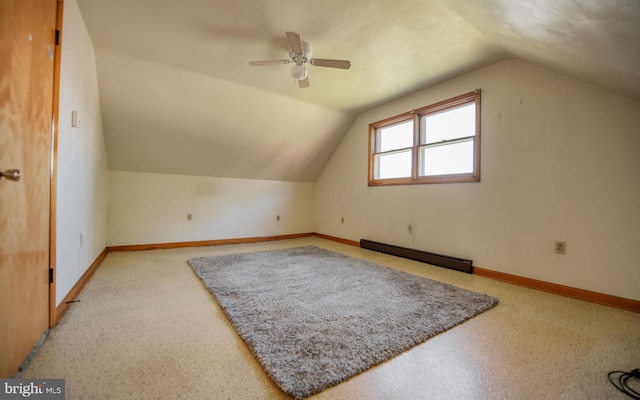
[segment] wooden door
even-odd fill
[[[0,171],[19,168],[21,177],[18,181],[0,178],[0,378],[12,377],[49,326],[49,225],[52,119],[56,13],[56,0],[0,0]]]

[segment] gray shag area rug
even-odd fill
[[[189,264],[214,296],[239,334],[249,346],[268,374],[283,391],[299,399],[316,393],[341,382],[487,310],[499,303],[496,298],[470,291],[315,247],[310,246],[283,250],[190,259]]]

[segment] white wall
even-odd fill
[[[630,100],[517,60],[508,60],[476,71],[361,114],[355,121],[316,182],[315,191],[315,231],[352,240],[367,239],[473,259],[476,266],[517,275],[623,297],[640,300],[640,178],[640,103]],[[367,187],[367,143],[369,123],[476,89],[482,88],[482,133],[481,182],[474,183],[379,187]],[[567,255],[554,254],[555,240],[567,241]],[[412,235],[406,230],[409,223],[416,225]]]
[[[66,0],[64,4],[60,85],[57,177],[56,274],[56,304],[60,303],[92,263],[104,249],[106,244],[107,180],[107,169],[102,128],[94,52],[92,44],[77,4],[75,0]],[[71,110],[78,110],[81,126],[74,129],[71,125]]]
[[[312,232],[313,183],[256,180],[110,171],[109,176],[109,233],[108,246],[164,243],[255,237]],[[192,214],[192,221],[187,221],[188,213]],[[279,214],[280,221],[275,220]]]

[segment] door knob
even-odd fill
[[[10,169],[10,170],[3,171],[5,172],[0,171],[0,179],[3,177],[8,180],[17,181],[19,181],[21,177],[19,169]]]

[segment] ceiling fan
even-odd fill
[[[290,60],[277,60],[251,61],[249,64],[253,66],[258,66],[295,63],[291,71],[292,78],[296,79],[300,88],[305,88],[309,87],[308,72],[304,64],[308,63],[314,66],[327,67],[343,69],[349,69],[351,65],[350,61],[346,60],[323,59],[315,58],[311,58],[312,54],[311,48],[309,44],[302,41],[299,34],[294,32],[286,32],[290,48],[289,52]]]

